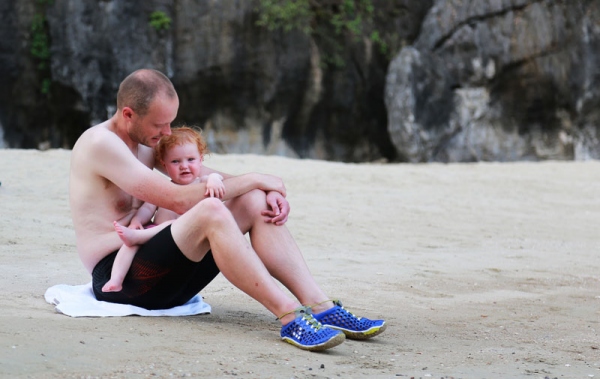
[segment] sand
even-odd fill
[[[230,173],[260,171],[284,177],[292,207],[288,225],[304,253],[314,275],[329,295],[342,299],[349,310],[368,317],[387,319],[388,331],[368,342],[349,341],[323,353],[304,352],[280,341],[278,324],[267,311],[220,276],[201,293],[214,310],[210,315],[174,317],[71,318],[56,312],[42,297],[47,288],[56,284],[83,284],[91,280],[76,255],[67,192],[70,150],[0,150],[0,309],[0,377],[65,378],[112,377],[369,378],[600,378],[600,162],[489,163],[467,164],[350,164],[248,155],[211,155],[206,164]]]

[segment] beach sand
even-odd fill
[[[315,277],[331,297],[342,299],[348,309],[366,317],[387,319],[388,327],[384,334],[366,342],[350,341],[322,353],[305,352],[279,340],[279,325],[271,314],[220,276],[201,293],[214,310],[209,316],[171,317],[72,318],[58,313],[42,297],[47,288],[56,284],[84,284],[91,280],[77,257],[68,201],[69,150],[0,150],[0,321],[0,377],[62,378],[116,377],[365,378],[600,378],[600,162],[487,163],[467,164],[351,164],[248,155],[211,155],[205,164],[233,174],[254,171],[283,176],[292,210],[288,225],[301,248]]]

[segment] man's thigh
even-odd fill
[[[204,259],[199,262],[190,261],[179,249],[173,240],[169,225],[145,244],[140,247],[123,282],[123,289],[119,292],[99,293],[95,290],[97,299],[111,302],[131,304],[149,309],[164,309],[184,304],[214,279],[219,272],[210,252],[204,255]],[[94,283],[94,288],[98,287],[100,283]]]
[[[266,196],[265,192],[261,190],[253,190],[245,194],[227,201],[224,204],[233,216],[240,230],[243,234],[247,233],[257,221],[262,221],[261,211],[267,209]]]
[[[208,226],[212,221],[211,214],[215,212],[215,205],[209,203],[219,200],[211,199],[200,201],[198,204],[175,220],[171,226],[172,237],[176,245],[183,255],[192,261],[197,262],[201,261],[210,248],[210,244],[207,236]]]

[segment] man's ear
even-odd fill
[[[123,109],[121,111],[123,118],[129,120],[133,117],[134,113],[134,111],[129,107],[123,107]]]

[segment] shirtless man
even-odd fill
[[[159,71],[144,69],[130,74],[120,85],[117,97],[117,111],[110,119],[89,129],[80,136],[72,151],[70,177],[70,203],[79,257],[92,277],[96,299],[112,302],[130,304],[150,309],[162,309],[184,304],[209,283],[220,272],[234,285],[263,305],[279,319],[282,325],[281,336],[283,340],[305,350],[322,350],[341,344],[345,338],[365,339],[380,333],[386,328],[385,321],[358,318],[343,308],[340,302],[330,300],[315,282],[293,238],[285,226],[290,209],[283,180],[274,176],[256,173],[234,176],[221,173],[226,191],[223,199],[207,198],[205,183],[176,186],[154,170],[153,150],[162,136],[169,135],[179,106],[178,96],[170,80]],[[182,215],[140,248],[119,292],[102,292],[101,288],[109,279],[114,257],[122,242],[114,231],[113,220],[127,226],[142,202],[148,202]],[[296,298],[289,298],[274,279],[282,283]],[[203,165],[200,176],[217,172]],[[250,234],[250,244],[244,236],[245,232]]]

